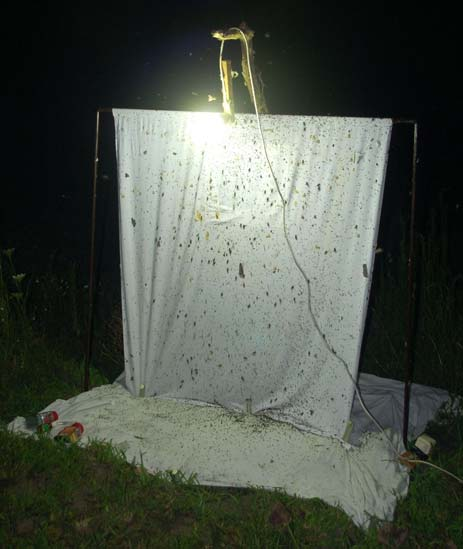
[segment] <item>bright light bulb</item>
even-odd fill
[[[189,120],[188,128],[188,132],[193,142],[198,145],[221,142],[227,137],[230,127],[224,121],[221,114],[217,113],[194,113]]]

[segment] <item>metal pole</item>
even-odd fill
[[[408,292],[407,331],[407,337],[405,341],[406,359],[406,368],[404,388],[404,404],[403,427],[403,441],[406,447],[408,440],[409,412],[410,398],[413,371],[414,347],[415,317],[416,290],[415,277],[415,214],[416,192],[417,141],[418,139],[418,125],[415,121],[414,126],[413,159],[411,189],[410,214],[409,239],[408,276]]]
[[[96,218],[97,190],[98,163],[99,161],[98,155],[99,151],[99,120],[100,110],[97,110],[96,117],[96,131],[94,157],[93,180],[92,220],[91,231],[89,285],[89,303],[87,329],[87,344],[85,358],[85,362],[84,385],[83,390],[88,392],[89,388],[89,372],[91,356],[93,335],[93,320],[94,298],[94,271],[95,249]]]

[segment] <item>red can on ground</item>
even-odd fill
[[[76,422],[64,428],[55,436],[55,439],[67,443],[74,443],[78,441],[82,434],[84,430],[83,424]]]

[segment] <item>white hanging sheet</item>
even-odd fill
[[[221,404],[226,408],[266,415],[321,434],[342,437],[349,418],[353,399],[353,385],[342,362],[328,349],[314,325],[308,307],[308,286],[291,255],[283,230],[283,207],[263,151],[255,115],[237,115],[234,126],[221,127],[220,114],[158,111],[114,110],[120,201],[121,267],[125,357],[124,385],[136,396],[144,384],[145,395]],[[351,376],[356,377],[373,265],[392,120],[374,119],[266,115],[260,118],[270,161],[285,201],[287,233],[297,259],[310,281],[311,309],[329,346],[347,363]]]

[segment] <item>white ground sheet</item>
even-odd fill
[[[180,470],[187,476],[195,473],[200,484],[230,486],[262,486],[268,488],[280,488],[290,494],[306,498],[317,497],[333,505],[339,505],[358,525],[367,526],[371,515],[386,520],[392,520],[397,498],[407,495],[408,473],[397,462],[390,446],[379,433],[364,433],[359,448],[330,437],[325,437],[299,430],[287,423],[277,422],[264,417],[232,412],[217,406],[193,404],[172,399],[134,397],[117,382],[91,390],[66,401],[57,399],[44,410],[56,410],[64,424],[80,421],[85,429],[81,444],[93,439],[110,441],[125,452],[127,461],[142,464],[150,471]],[[381,424],[402,430],[401,420],[396,422],[402,407],[403,383],[361,373],[359,383],[366,405],[374,411]],[[412,384],[411,399],[410,432],[419,435],[438,409],[450,396],[443,390]],[[364,412],[354,403],[352,419],[354,426],[353,438],[359,441]],[[9,429],[17,432],[32,433],[21,416],[9,424]],[[403,450],[399,435],[388,432],[397,448]],[[57,422],[51,434],[56,434],[63,424]],[[375,406],[379,400],[383,405]]]
[[[361,373],[358,382],[360,392],[369,412],[373,415],[383,428],[389,428],[395,432],[399,433],[403,431],[404,391],[404,386],[403,382],[391,379],[383,378],[374,375]],[[408,438],[415,439],[424,432],[426,426],[435,416],[438,409],[449,400],[449,394],[445,390],[418,384],[412,384],[410,400]],[[375,425],[362,409],[357,396],[355,396],[351,415],[353,427],[349,442],[356,445],[364,433],[379,431]]]
[[[325,345],[308,312],[308,286],[293,260],[283,232],[283,208],[264,155],[255,115],[237,115],[235,125],[220,128],[220,114],[156,111],[114,110],[120,198],[121,266],[125,359],[125,385],[134,396],[144,384],[146,396],[160,396],[219,404],[236,411],[251,410],[319,433],[343,437],[353,401],[353,387],[344,365]],[[312,309],[326,341],[348,365],[351,375],[356,378],[373,265],[392,120],[373,119],[268,115],[261,117],[268,154],[286,204],[288,236],[297,259],[310,281]]]
[[[290,425],[251,415],[234,413],[216,406],[201,406],[170,399],[134,397],[118,383],[96,388],[67,401],[55,401],[51,406],[63,421],[81,421],[85,428],[82,444],[90,438],[108,440],[124,451],[129,462],[142,463],[149,471],[180,470],[187,476],[195,473],[199,482],[206,485],[239,486],[255,485],[270,488],[280,487],[290,494],[308,498],[317,497],[333,505],[339,505],[359,524],[367,524],[370,514],[386,519],[392,519],[397,494],[405,495],[408,485],[408,476],[394,460],[391,449],[380,437],[372,436],[361,449],[350,448],[334,439],[300,431]],[[9,427],[17,431],[25,431],[25,418],[17,418]]]

